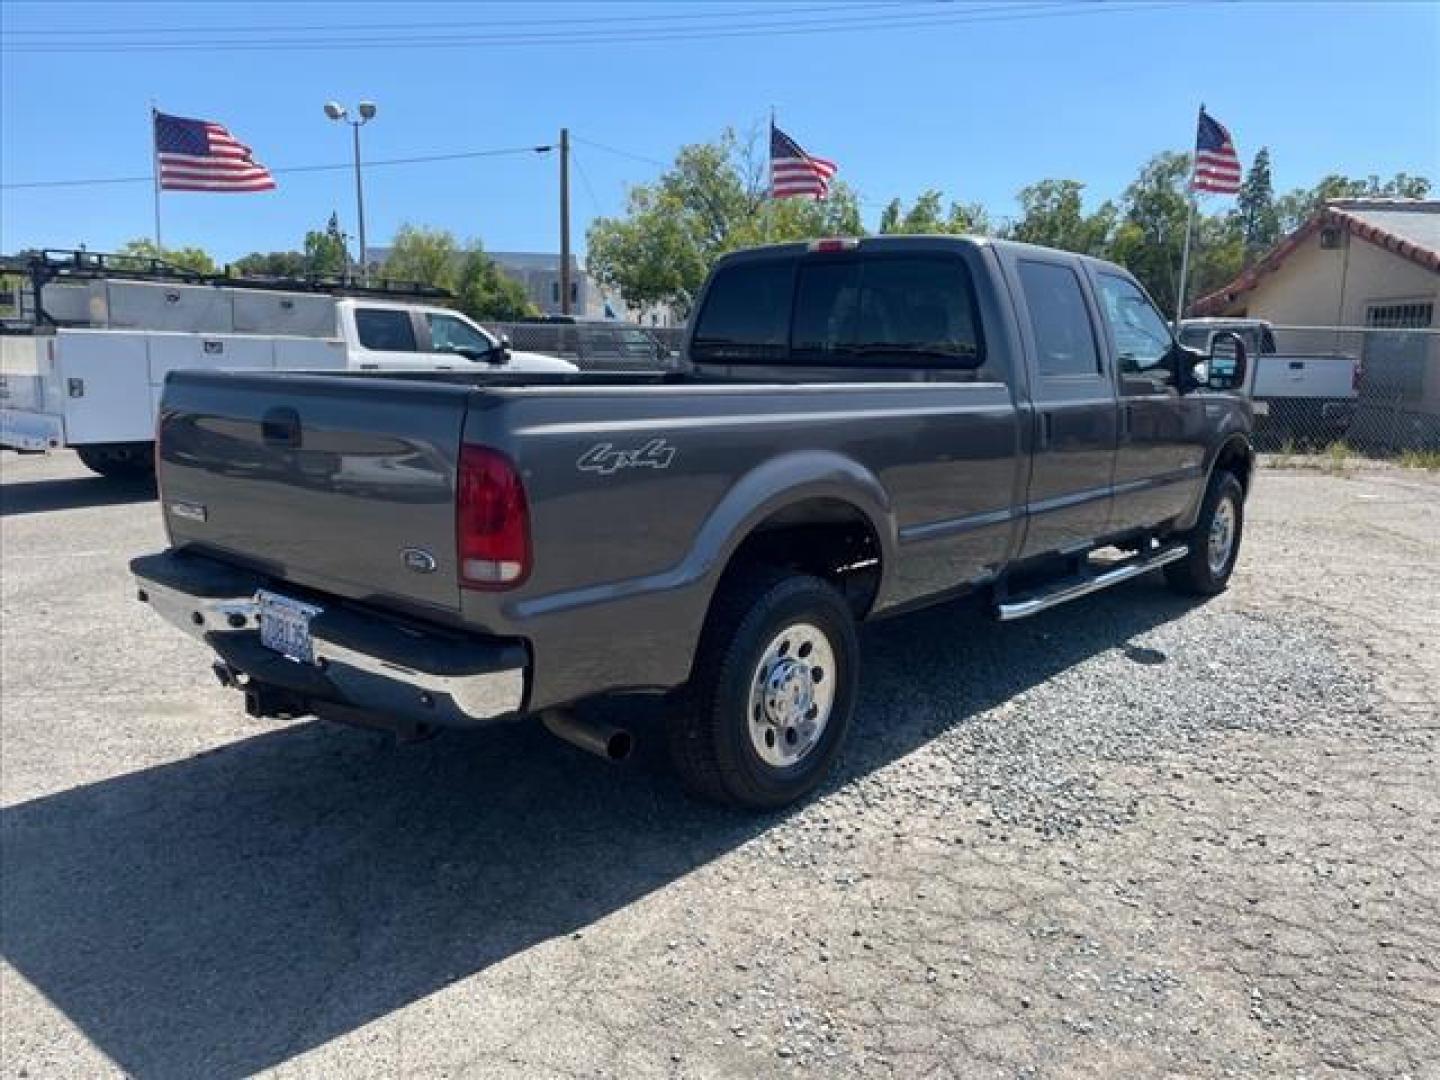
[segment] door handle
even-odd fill
[[[301,447],[301,428],[299,416],[295,409],[286,407],[269,409],[261,418],[261,431],[263,440],[267,446],[288,449],[297,449]]]
[[[1053,418],[1051,413],[1043,410],[1040,414],[1040,428],[1039,439],[1040,449],[1047,449],[1051,446],[1053,435]]]

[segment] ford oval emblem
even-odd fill
[[[407,568],[418,573],[433,573],[437,568],[437,561],[431,553],[423,549],[414,547],[409,547],[402,550],[401,554],[402,560]]]

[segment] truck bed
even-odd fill
[[[173,547],[252,569],[285,584],[439,623],[540,642],[552,658],[584,657],[585,669],[537,672],[537,685],[558,695],[603,671],[623,672],[627,682],[665,684],[691,653],[675,635],[697,635],[708,596],[733,540],[764,518],[766,492],[864,504],[886,531],[883,543],[908,549],[875,605],[898,605],[933,590],[936,576],[955,583],[983,576],[1012,552],[1024,517],[1011,511],[1024,497],[1019,412],[1005,384],[909,381],[796,382],[669,374],[477,375],[466,372],[307,375],[180,372],[170,376],[160,423],[160,488]],[[514,463],[523,479],[534,551],[528,578],[512,590],[489,592],[457,585],[456,480],[461,444],[490,447]]]

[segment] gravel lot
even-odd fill
[[[1016,625],[995,626],[961,603],[867,628],[859,726],[838,781],[797,813],[747,818],[686,802],[663,764],[652,704],[618,706],[641,734],[639,761],[611,769],[530,726],[511,727],[397,748],[380,736],[314,724],[254,722],[210,679],[206,654],[132,600],[124,563],[163,542],[149,495],[91,480],[70,456],[3,457],[3,757],[0,761],[0,1068],[6,1076],[514,1076],[522,1077],[945,1076],[1440,1076],[1440,481],[1395,469],[1261,474],[1237,579],[1223,598],[1195,606],[1147,580]]]

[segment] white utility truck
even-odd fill
[[[387,282],[370,285],[326,279],[266,279],[197,274],[154,260],[80,252],[46,252],[0,260],[8,279],[8,308],[0,325],[0,447],[27,453],[73,447],[87,467],[104,476],[140,476],[151,471],[156,416],[167,373],[176,370],[437,370],[478,368],[526,373],[579,371],[573,363],[553,357],[517,351],[456,311],[436,305],[449,294],[435,288]]]
[[[1239,335],[1246,345],[1249,365],[1244,387],[1236,388],[1251,397],[1255,405],[1257,437],[1285,438],[1299,442],[1334,439],[1344,436],[1355,416],[1360,387],[1361,369],[1359,358],[1345,354],[1287,353],[1278,352],[1272,324],[1259,318],[1191,318],[1181,321],[1178,336],[1181,344],[1208,354],[1214,334],[1224,331]]]

